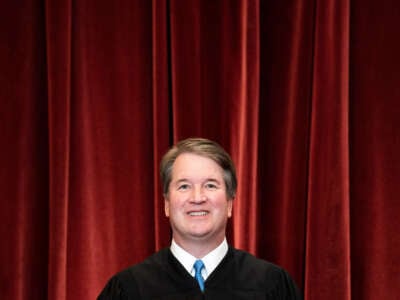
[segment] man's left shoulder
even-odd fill
[[[250,253],[240,249],[232,248],[232,251],[236,262],[241,265],[251,267],[252,269],[255,268],[265,271],[280,271],[283,269],[282,268],[275,264],[266,260],[257,257]]]
[[[260,279],[265,279],[271,282],[284,280],[288,277],[290,277],[287,271],[281,267],[273,263],[263,259],[257,257],[250,253],[236,248],[232,248],[233,255],[236,266],[238,269],[237,271],[242,275]]]
[[[255,256],[245,251],[239,249],[231,248],[231,254],[232,252],[234,270],[231,271],[236,274],[235,279],[234,279],[236,287],[240,287],[245,286],[247,290],[259,291],[262,295],[268,295],[267,299],[301,299],[299,291],[295,283],[286,270],[279,266],[273,263]]]

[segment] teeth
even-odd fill
[[[192,216],[204,216],[208,213],[203,211],[202,211],[200,212],[190,212],[189,215]]]

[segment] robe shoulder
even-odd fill
[[[139,264],[130,267],[114,275],[107,284],[99,296],[98,300],[156,299],[203,299],[220,300],[229,299],[244,300],[248,299],[293,300],[301,299],[298,288],[290,276],[283,268],[254,256],[246,252],[230,247],[227,254],[219,265],[209,276],[205,282],[205,293],[201,293],[195,280],[174,257],[169,249],[164,249],[154,254]]]
[[[111,278],[98,296],[97,300],[128,300],[135,296],[133,295],[138,295],[138,288],[135,282],[134,276],[133,278],[127,268],[126,270],[121,271],[115,275]]]
[[[286,270],[272,263],[254,256],[244,251],[236,249],[232,249],[233,256],[231,266],[225,269],[231,269],[229,272],[230,280],[225,281],[232,286],[228,287],[240,295],[243,295],[254,293],[254,295],[262,295],[260,299],[302,299],[300,292],[297,286]],[[219,267],[224,267],[222,263]],[[247,298],[244,295],[243,300]]]
[[[171,289],[170,287],[171,283],[177,280],[171,280],[171,274],[177,273],[179,274],[183,273],[184,269],[179,269],[177,262],[175,268],[178,268],[178,271],[171,271],[171,255],[169,249],[165,248],[147,258],[143,261],[127,268],[114,275],[108,282],[98,297],[97,300],[115,300],[138,299],[146,298],[148,293],[152,293],[153,291],[162,290],[169,293]],[[189,280],[193,279],[187,274]]]

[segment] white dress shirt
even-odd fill
[[[205,256],[201,258],[197,258],[192,255],[176,244],[176,243],[173,239],[171,243],[170,249],[172,253],[175,257],[183,266],[187,270],[189,274],[194,277],[195,273],[193,266],[197,259],[201,259],[206,267],[202,269],[202,275],[205,281],[208,276],[212,273],[228,252],[228,246],[227,242],[225,238],[221,244],[216,248],[210,252]]]

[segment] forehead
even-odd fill
[[[192,153],[181,153],[176,159],[172,167],[172,180],[179,178],[184,177],[202,176],[215,177],[222,177],[223,169],[213,160],[207,157],[200,155]]]

